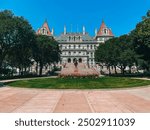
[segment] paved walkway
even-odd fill
[[[21,112],[34,113],[38,113],[39,112],[44,113],[49,112],[47,113],[58,112],[56,113],[63,112],[85,112],[89,113],[94,112],[109,112],[107,113],[115,112],[119,113],[120,112],[126,112],[124,113],[131,112],[150,112],[150,86],[148,87],[140,88],[136,88],[120,90],[66,90],[56,90],[34,89],[18,88],[4,87],[0,88],[0,112],[17,113]]]
[[[26,80],[39,79],[52,78],[57,78],[59,76],[47,76],[45,77],[40,77],[28,78],[24,78],[12,79],[0,80],[0,83],[4,83],[16,81],[22,80]]]

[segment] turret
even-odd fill
[[[47,20],[45,20],[45,21],[41,28],[38,29],[37,34],[43,35],[52,36],[53,35],[52,32],[51,32],[49,27],[48,24]]]
[[[95,36],[97,36],[97,27],[95,30]]]
[[[85,27],[84,25],[83,27],[83,35],[85,35],[86,34]]]
[[[64,35],[66,35],[67,31],[66,30],[66,26],[64,26]]]
[[[52,30],[51,34],[54,35],[54,29],[52,27]]]
[[[102,42],[103,43],[108,40],[114,37],[114,36],[110,28],[108,28],[104,22],[103,20],[99,30],[96,35],[96,39],[98,42]],[[96,31],[95,32],[96,34]]]

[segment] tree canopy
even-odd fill
[[[58,44],[54,39],[44,35],[38,35],[36,38],[36,43],[33,47],[33,57],[36,62],[39,63],[40,67],[40,73],[38,74],[42,75],[42,71],[43,67],[47,64],[57,63],[60,59],[60,53],[59,49]]]
[[[108,67],[110,74],[110,67],[114,67],[116,73],[116,67],[119,67],[121,70],[123,74],[125,69],[128,65],[131,68],[136,62],[137,59],[136,58],[137,56],[133,48],[131,43],[131,39],[130,36],[126,35],[124,35],[118,38],[114,38],[107,41],[106,42],[105,44],[101,44],[98,49],[97,49],[95,53],[96,57],[96,61],[97,61]]]
[[[29,22],[22,17],[15,16],[11,11],[6,10],[0,12],[0,74],[4,74],[4,71],[8,65],[12,67],[19,68],[20,72],[20,74],[25,74],[28,67],[32,66],[33,62],[35,61],[40,64],[40,76],[42,73],[42,69],[44,65],[53,63],[58,62],[60,57],[59,54],[59,50],[58,43],[53,39],[47,36],[43,36],[39,35],[37,36]]]
[[[8,63],[12,66],[14,66],[20,69],[20,71],[23,71],[23,68],[25,68],[29,66],[31,62],[32,55],[32,51],[31,47],[35,42],[35,33],[28,21],[26,20],[22,17],[14,16],[14,14],[10,11],[6,10],[2,12],[0,12],[0,52],[0,67],[2,70],[4,62],[10,62]]]
[[[142,68],[148,70],[146,71],[150,71],[150,9],[147,13],[147,14],[140,23],[138,23],[136,27],[131,33],[132,34],[130,34],[133,39],[133,43],[136,51],[140,56],[141,54],[141,58],[142,62],[140,64]]]
[[[121,36],[120,37],[111,39],[107,41],[106,42],[105,44],[101,44],[95,53],[96,57],[96,61],[105,64],[108,68],[111,66],[118,67],[120,68],[122,73],[124,73],[125,68],[128,67],[130,68],[130,73],[131,71],[131,67],[135,65],[138,67],[136,68],[142,68],[146,70],[146,71],[150,71],[150,9],[147,13],[147,15],[143,17],[142,21],[139,23],[138,23],[136,27],[130,34]]]

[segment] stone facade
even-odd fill
[[[61,56],[61,63],[64,64],[69,62],[72,63],[76,60],[79,62],[83,62],[83,63],[91,65],[95,65],[95,63],[94,58],[95,58],[94,54],[95,50],[98,46],[99,45],[96,40],[95,40],[86,33],[85,34],[81,33],[65,33],[67,34],[62,34],[58,37],[55,39],[59,42],[59,46],[62,53]]]
[[[37,34],[47,35],[54,38],[59,44],[59,45],[61,52],[61,59],[60,64],[62,65],[68,63],[72,63],[76,60],[81,63],[85,63],[86,64],[90,67],[95,66],[95,51],[99,45],[105,43],[105,41],[109,39],[114,37],[114,36],[111,30],[105,25],[104,20],[102,23],[99,30],[95,30],[95,36],[93,37],[88,34],[85,29],[85,27],[83,27],[83,32],[81,33],[68,33],[66,27],[64,27],[64,31],[61,35],[57,36],[54,36],[54,30],[50,31],[47,21],[45,21],[42,27],[38,29]]]

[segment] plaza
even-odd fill
[[[108,90],[102,89],[104,90],[60,90],[38,89],[18,88],[8,87],[9,86],[0,88],[0,112],[7,113],[60,113],[64,112],[65,113],[75,113],[73,112],[80,113],[97,113],[99,112],[110,113],[114,112],[119,113],[141,113],[150,112],[150,86],[136,88],[124,89],[117,89],[113,90],[113,89]]]

